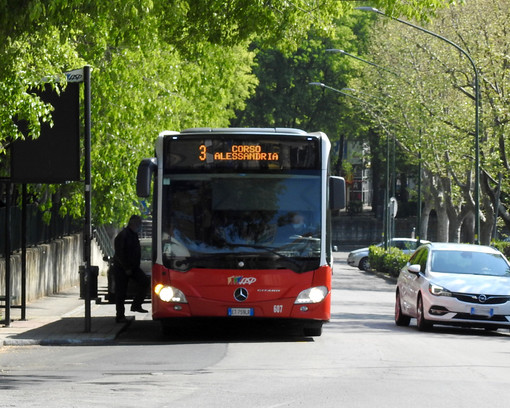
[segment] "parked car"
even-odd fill
[[[141,268],[149,279],[150,280],[152,272],[152,238],[140,238],[141,254],[141,261],[140,266]],[[115,283],[114,274],[112,269],[113,259],[109,259],[110,265],[107,272],[108,290],[107,299],[109,303],[115,303]],[[134,286],[136,283],[130,278],[128,285],[127,297],[132,298],[136,292],[136,288]],[[147,297],[150,297],[150,284],[149,286]]]
[[[445,243],[433,243],[418,247],[409,262],[400,272],[396,290],[395,313],[395,323],[400,326],[408,326],[412,317],[416,318],[419,331],[430,329],[434,324],[482,327],[489,329],[510,328],[510,264],[501,252],[492,247],[477,245]]]
[[[358,249],[349,253],[347,260],[347,262],[350,266],[357,267],[361,270],[368,270],[370,266],[369,263],[369,248],[368,247],[364,248]],[[418,243],[418,239],[406,238],[395,238],[390,241],[390,247],[395,247],[401,249],[405,253],[409,254],[414,252],[416,250]],[[428,243],[429,241],[424,240],[420,240],[420,243]],[[383,246],[385,243],[380,243],[376,246]]]

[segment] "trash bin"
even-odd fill
[[[98,282],[99,266],[90,266],[89,280],[88,285],[90,299],[96,299],[98,296]],[[80,279],[80,298],[85,300],[86,296],[86,282],[85,280],[87,275],[87,271],[84,265],[79,267]]]

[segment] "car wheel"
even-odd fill
[[[397,291],[396,295],[395,306],[395,324],[398,326],[409,326],[411,318],[408,316],[403,314],[401,307],[400,293]]]
[[[370,266],[368,257],[365,257],[361,259],[358,265],[358,268],[361,270],[366,271],[368,270]]]
[[[423,301],[421,295],[419,295],[417,305],[418,310],[417,311],[417,318],[416,316],[418,330],[423,331],[427,331],[431,329],[432,325],[429,321],[425,319],[424,315],[423,306]]]

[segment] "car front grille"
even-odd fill
[[[496,304],[502,304],[510,301],[510,296],[494,295],[464,294],[466,293],[452,293],[453,297],[454,297],[460,301],[470,303],[491,305]]]

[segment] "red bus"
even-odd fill
[[[145,159],[140,163],[137,178],[137,194],[148,198],[153,177],[153,231],[152,318],[161,321],[164,332],[181,318],[204,317],[290,319],[302,327],[305,335],[320,336],[323,323],[330,319],[332,260],[330,225],[331,211],[345,207],[345,184],[343,179],[329,175],[330,141],[324,133],[308,133],[299,129],[276,128],[267,129],[249,128],[196,128],[178,132],[166,131],[161,133],[156,142],[156,158]]]

